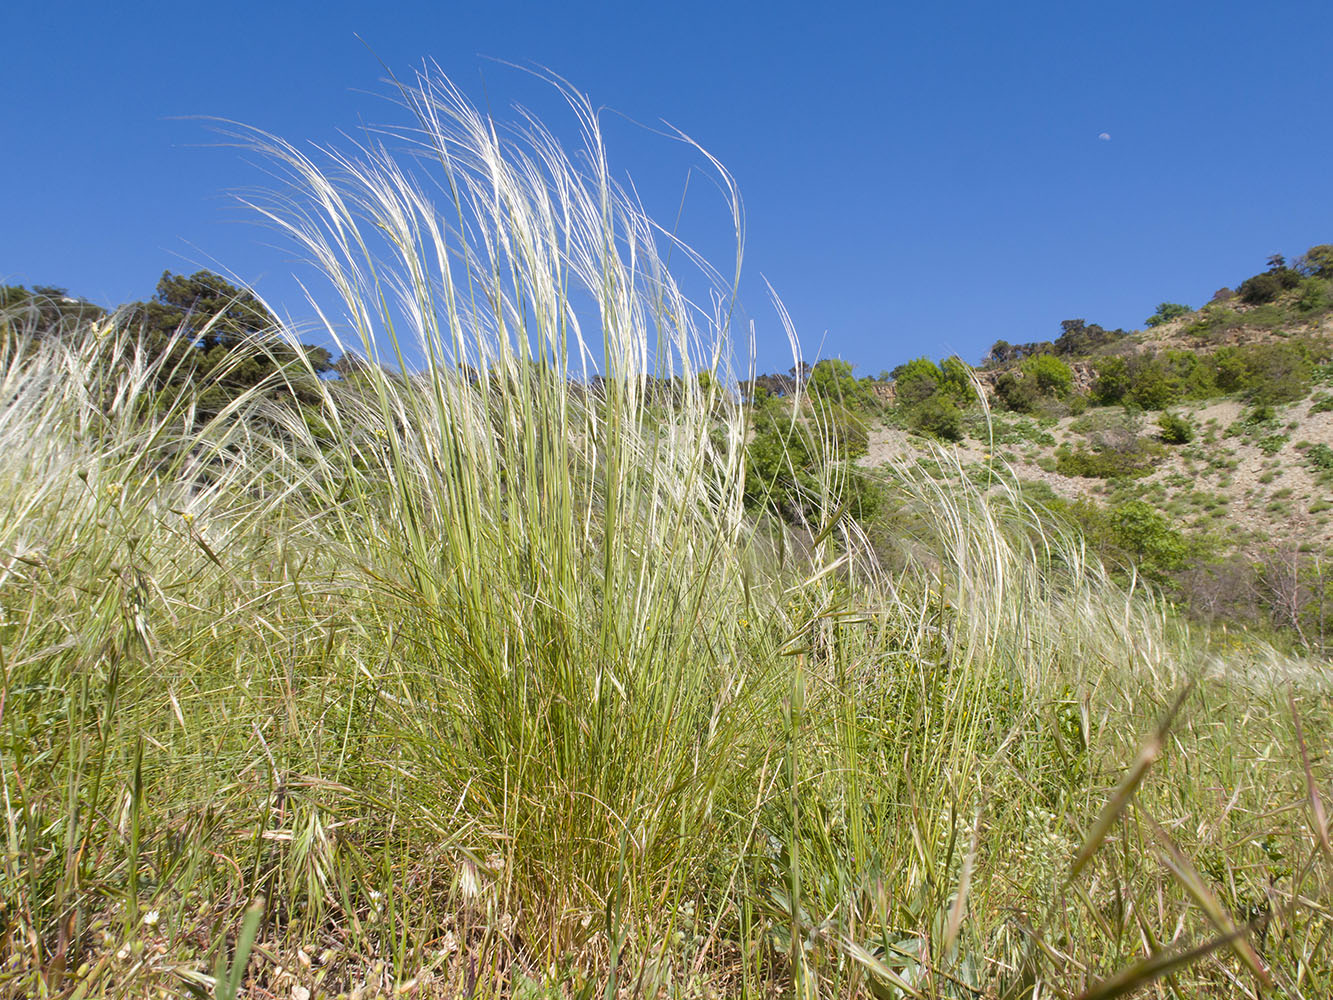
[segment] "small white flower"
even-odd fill
[[[143,926],[151,928],[155,927],[158,923],[160,919],[160,913],[158,909],[151,909],[145,913],[142,919]]]

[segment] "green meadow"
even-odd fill
[[[912,456],[875,472],[849,462],[834,406],[799,392],[786,406],[783,507],[747,457],[755,413],[734,388],[745,377],[750,333],[733,318],[737,259],[709,265],[646,216],[603,145],[595,112],[571,94],[585,144],[574,154],[534,119],[496,126],[439,79],[402,93],[413,123],[387,141],[317,158],[273,137],[248,134],[292,192],[254,205],[324,275],[329,332],[366,360],[327,380],[270,330],[229,348],[196,380],[189,351],[154,346],[131,315],[92,318],[50,335],[21,309],[4,314],[0,339],[0,994],[16,997],[851,997],[900,998],[1325,997],[1333,995],[1333,689],[1327,664],[1282,655],[1251,636],[1200,631],[1143,584],[1106,571],[1078,534],[1030,504],[999,459],[986,474],[929,475]],[[889,560],[858,517],[867,482],[903,531]],[[260,355],[268,375],[238,391],[238,373]],[[717,181],[743,225],[731,177],[715,163]]]

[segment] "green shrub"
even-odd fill
[[[1035,380],[1015,371],[1008,371],[1001,374],[996,380],[994,392],[995,398],[1002,408],[1011,412],[1027,414],[1035,412],[1040,402],[1040,396]]]
[[[1071,390],[1073,383],[1073,370],[1064,362],[1051,354],[1042,354],[1027,359],[1022,363],[1021,368],[1025,377],[1034,380],[1039,393],[1046,396],[1063,397]]]
[[[924,356],[898,366],[891,373],[899,403],[908,406],[924,401],[939,391],[945,378],[944,373],[936,363]]]
[[[1093,386],[1093,398],[1102,405],[1115,405],[1121,402],[1131,390],[1133,383],[1127,359],[1122,356],[1108,356],[1100,361],[1096,368],[1097,376]]]
[[[1286,435],[1278,434],[1273,434],[1259,439],[1256,443],[1256,447],[1266,455],[1273,455],[1278,453],[1288,443],[1289,439]]]
[[[1333,395],[1325,394],[1321,394],[1314,399],[1308,411],[1310,415],[1333,411]]]
[[[962,440],[964,428],[961,407],[973,398],[975,390],[969,367],[956,357],[947,358],[939,365],[927,358],[921,357],[899,366],[891,372],[897,391],[896,417],[910,429],[950,441]]]
[[[1296,269],[1299,273],[1323,279],[1333,279],[1333,244],[1323,244],[1312,247],[1295,262]]]
[[[1048,352],[1024,359],[1017,371],[1006,371],[997,378],[994,388],[994,397],[999,406],[1011,412],[1024,413],[1036,413],[1042,410],[1044,402],[1065,399],[1070,396],[1073,385],[1073,371],[1066,363]]]
[[[1237,290],[1240,299],[1247,304],[1258,305],[1274,301],[1282,292],[1298,286],[1301,276],[1297,271],[1281,265],[1263,273],[1252,276],[1241,283]]]
[[[1164,409],[1184,399],[1207,399],[1217,394],[1218,388],[1215,371],[1210,358],[1200,356],[1193,351],[1169,350],[1158,354],[1108,357],[1099,362],[1093,390],[1093,397],[1104,406],[1128,402],[1149,410]]]
[[[865,455],[868,443],[868,426],[861,415],[845,407],[824,404],[819,407],[818,428],[807,417],[792,421],[788,404],[775,398],[755,411],[752,434],[745,451],[746,478],[744,495],[747,504],[753,507],[769,506],[795,522],[809,513],[812,500],[819,495],[825,478],[823,467],[828,451],[824,441],[831,441],[839,460],[844,461]],[[840,480],[860,516],[873,514],[877,495],[853,469]]]
[[[1147,327],[1152,328],[1162,325],[1174,319],[1187,315],[1192,311],[1189,306],[1180,303],[1162,302],[1157,308],[1156,312],[1144,322]]]
[[[1333,449],[1322,443],[1316,443],[1308,446],[1305,450],[1305,457],[1307,462],[1313,470],[1326,476],[1333,473]]]
[[[1248,375],[1244,359],[1239,349],[1234,347],[1223,347],[1214,352],[1211,358],[1216,386],[1224,393],[1237,392],[1245,386]]]
[[[1170,412],[1163,412],[1159,417],[1157,422],[1160,430],[1159,438],[1167,444],[1186,444],[1194,438],[1194,430],[1191,424],[1185,418]]]
[[[877,407],[877,398],[871,388],[871,380],[859,380],[854,376],[851,363],[838,359],[822,359],[812,367],[807,383],[807,390],[812,397],[828,405],[840,406],[857,411],[867,411]]]
[[[1152,471],[1151,456],[1146,452],[1139,450],[1121,452],[1112,450],[1093,451],[1063,447],[1056,452],[1055,471],[1062,475],[1071,477],[1108,479],[1137,478],[1148,474]]]
[[[911,408],[906,415],[908,424],[912,429],[944,440],[954,442],[962,440],[964,436],[963,413],[952,400],[941,394],[937,394]]]
[[[1156,358],[1144,358],[1136,365],[1131,366],[1132,376],[1132,386],[1127,397],[1144,409],[1153,410],[1163,409],[1178,401],[1183,396],[1178,386],[1173,383],[1164,364]]]
[[[1129,501],[1114,508],[1110,513],[1111,529],[1115,541],[1137,561],[1141,570],[1151,578],[1162,579],[1172,572],[1183,568],[1190,550],[1182,533],[1172,527],[1167,517],[1143,501]]]
[[[1303,313],[1323,312],[1333,306],[1333,288],[1327,279],[1312,276],[1304,279],[1299,287],[1299,294],[1296,305],[1298,310]]]
[[[1253,402],[1259,404],[1275,404],[1289,402],[1302,398],[1310,391],[1315,368],[1307,350],[1299,344],[1250,344],[1243,354],[1246,374],[1245,394]]]

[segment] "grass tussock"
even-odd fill
[[[1326,995],[1333,989],[1328,812],[1333,704],[1323,666],[1261,661],[1248,646],[1205,652],[1149,595],[1117,589],[1076,538],[1045,526],[998,469],[993,483],[940,482],[905,463],[880,484],[886,504],[909,515],[898,561],[879,558],[840,500],[851,474],[817,415],[793,425],[825,459],[801,531],[752,513],[743,502],[747,413],[732,394],[731,285],[656,227],[612,177],[594,112],[571,93],[584,144],[574,158],[535,120],[504,132],[436,77],[401,93],[415,125],[349,152],[307,153],[255,136],[306,197],[258,206],[318,263],[341,305],[328,321],[367,361],[303,409],[257,389],[202,415],[117,320],[47,339],[7,317],[0,377],[0,792],[4,797],[0,989],[13,996],[756,995],[926,997]],[[675,281],[684,261],[714,289],[701,305]]]

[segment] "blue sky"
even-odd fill
[[[790,365],[786,339],[767,305],[762,277],[774,284],[795,319],[808,356],[841,356],[869,375],[921,354],[980,360],[993,340],[1051,339],[1065,317],[1136,328],[1163,299],[1200,305],[1217,289],[1263,269],[1266,256],[1333,241],[1328,95],[1333,93],[1333,5],[1326,2],[958,2],[950,4],[452,3],[92,4],[10,0],[0,84],[8,140],[0,164],[0,283],[55,284],[106,305],[148,297],[163,269],[229,268],[298,318],[309,315],[292,280],[292,260],[229,194],[260,179],[251,157],[220,145],[199,116],[232,118],[295,140],[331,141],[341,130],[396,117],[382,100],[384,67],[407,75],[427,57],[503,118],[516,100],[538,110],[561,133],[570,123],[540,83],[493,60],[544,65],[629,119],[678,125],[724,162],[739,182],[749,222],[742,298],[759,327],[761,369]],[[611,127],[611,161],[631,176],[658,216],[674,216],[691,159],[623,121]],[[691,185],[684,230],[708,255],[726,260],[722,206],[705,185]]]

